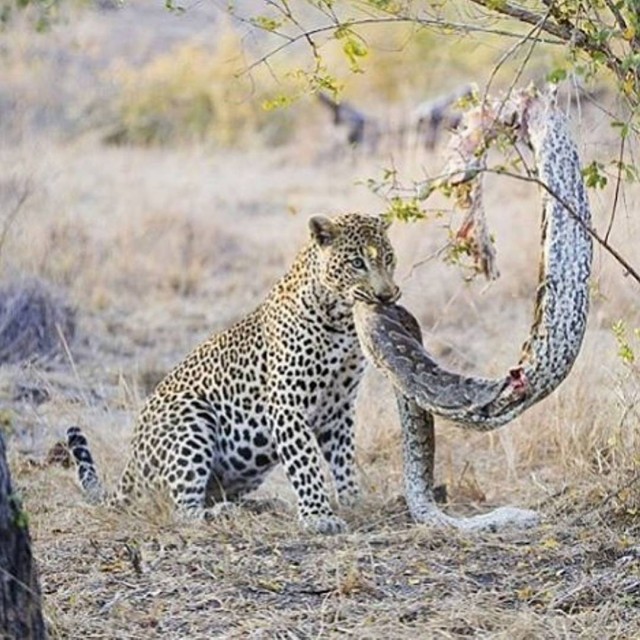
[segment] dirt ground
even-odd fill
[[[332,538],[304,535],[297,530],[292,509],[272,509],[260,514],[237,513],[224,522],[189,528],[92,513],[74,506],[70,498],[54,500],[57,514],[33,514],[46,609],[57,637],[124,638],[339,638],[489,637],[508,638],[632,638],[638,635],[638,546],[630,546],[631,528],[625,535],[598,516],[578,521],[569,500],[544,509],[547,523],[534,531],[473,536],[412,525],[399,498],[385,501],[374,495],[348,517],[352,532]],[[42,534],[40,526],[55,527]]]
[[[595,253],[591,318],[583,349],[573,371],[557,392],[505,428],[490,434],[464,432],[449,424],[437,423],[437,481],[447,483],[450,513],[478,513],[503,504],[539,509],[543,523],[527,531],[465,533],[412,524],[402,497],[401,438],[391,388],[374,372],[367,373],[358,406],[357,454],[364,491],[363,503],[344,513],[350,533],[331,537],[309,535],[298,528],[292,492],[278,469],[256,495],[257,501],[209,524],[175,524],[166,505],[142,505],[138,514],[122,514],[84,504],[72,470],[47,462],[47,453],[74,423],[88,432],[105,483],[114,483],[123,465],[136,411],[157,381],[202,339],[254,309],[307,237],[306,219],[313,214],[352,211],[380,212],[385,205],[365,185],[391,165],[409,181],[437,171],[442,157],[415,149],[360,155],[336,146],[330,124],[314,111],[309,128],[280,148],[216,149],[206,145],[149,148],[104,146],[95,132],[71,137],[43,133],[27,118],[0,142],[0,201],[4,212],[0,260],[4,282],[35,276],[49,283],[77,309],[75,339],[56,358],[0,366],[0,427],[7,436],[14,479],[24,498],[43,590],[43,607],[53,638],[522,638],[640,638],[640,492],[637,469],[640,453],[639,371],[621,361],[611,325],[622,318],[630,329],[640,325],[637,289],[603,250]],[[414,224],[394,224],[390,233],[399,258],[398,277],[405,305],[419,318],[430,350],[451,368],[496,376],[516,362],[531,319],[537,274],[539,194],[526,184],[495,178],[487,186],[486,203],[503,276],[495,283],[467,282],[459,269],[444,263],[438,252],[447,243],[450,202],[435,202],[445,213]],[[148,33],[160,30],[165,18],[155,13],[143,32],[135,16],[89,15],[44,37],[38,47],[86,51],[124,48],[132,33],[145,33],[149,50],[160,46]],[[612,149],[609,129],[597,110],[571,110],[582,156],[587,162]],[[633,261],[640,234],[637,187],[627,187],[610,241]],[[60,84],[67,93],[78,92],[79,80],[95,73],[71,56],[45,56],[47,63],[68,70]],[[596,228],[605,229],[611,213],[613,186],[591,197]],[[171,30],[171,38],[202,37],[200,22],[188,19]],[[4,79],[27,85],[14,60]],[[28,194],[15,219],[6,218],[23,191]],[[29,91],[52,91],[40,74]],[[28,53],[34,43],[11,35]]]

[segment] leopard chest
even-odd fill
[[[296,340],[291,336],[276,345],[270,354],[270,370],[271,398],[275,397],[276,401],[291,407],[295,407],[303,414],[309,424],[326,421],[332,413],[354,395],[365,367],[365,362],[356,336],[350,333],[325,328],[309,332],[306,336],[298,335]]]

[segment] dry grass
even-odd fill
[[[638,527],[620,532],[618,516],[608,508],[578,519],[573,495],[566,495],[544,505],[548,523],[533,531],[476,537],[411,525],[402,502],[368,495],[365,505],[348,514],[353,532],[332,539],[307,535],[291,529],[292,509],[283,506],[258,514],[243,509],[214,524],[176,527],[155,512],[145,519],[93,510],[77,505],[68,478],[50,468],[21,474],[34,492],[56,497],[31,520],[41,571],[47,613],[56,637],[125,638],[171,637],[182,638],[302,638],[321,637],[394,638],[429,637],[568,638],[636,637],[640,629],[634,610],[638,605],[638,548],[633,539]]]
[[[41,281],[32,280],[23,282],[13,282],[0,292],[0,364],[24,362],[47,358],[64,352],[74,337],[75,329],[75,311]]]
[[[23,89],[23,106],[8,109],[16,126],[0,145],[2,215],[13,210],[18,192],[10,186],[29,183],[29,194],[8,229],[1,256],[5,277],[42,277],[64,289],[78,310],[76,340],[66,357],[45,364],[3,365],[0,371],[0,428],[9,433],[14,480],[24,493],[53,638],[338,638],[490,637],[501,638],[631,638],[640,636],[638,551],[640,492],[635,471],[640,457],[639,374],[621,364],[610,326],[619,317],[638,327],[637,291],[605,253],[596,252],[593,309],[584,348],[573,372],[557,392],[509,426],[494,434],[465,433],[448,424],[438,424],[438,480],[447,482],[453,510],[467,512],[505,503],[541,509],[544,525],[526,533],[464,535],[411,525],[401,497],[400,434],[391,390],[375,373],[368,375],[358,409],[358,457],[365,489],[363,504],[345,515],[352,532],[331,539],[309,536],[296,528],[292,494],[281,474],[275,472],[259,496],[285,500],[259,514],[246,507],[221,522],[186,527],[173,524],[165,509],[147,509],[137,517],[83,506],[71,471],[46,464],[46,453],[71,424],[81,424],[90,435],[104,477],[112,483],[121,470],[135,412],[153,384],[207,334],[232,322],[256,306],[306,237],[306,215],[353,210],[376,212],[383,206],[360,182],[390,164],[389,157],[327,157],[328,137],[315,120],[309,131],[297,131],[296,144],[270,151],[262,146],[222,153],[196,146],[151,149],[102,147],[93,133],[63,142],[37,123],[43,111],[67,134],[69,102],[50,107],[58,99],[39,68],[55,64],[63,97],[109,92],[100,78],[85,90],[84,73],[125,51],[133,62],[203,32],[190,16],[161,39],[167,15],[150,12],[146,21],[92,14],[37,41],[40,50],[66,52],[34,63],[32,44],[18,30],[7,35],[13,44],[0,75]],[[420,319],[430,349],[452,367],[494,376],[515,362],[530,321],[536,276],[538,199],[534,189],[496,179],[487,191],[487,205],[498,245],[502,277],[496,284],[466,283],[457,270],[430,256],[446,242],[445,218],[392,229],[405,303]],[[639,222],[632,216],[640,194],[629,187],[611,239],[629,257],[640,239]],[[598,158],[611,143],[610,132],[597,114],[586,109],[579,124],[583,157]],[[412,179],[437,170],[441,160],[411,151],[393,159],[401,174]],[[598,228],[606,225],[613,195],[611,188],[591,198]]]

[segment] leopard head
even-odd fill
[[[309,222],[312,240],[315,245],[317,257],[317,278],[324,287],[343,300],[351,304],[358,300],[367,302],[388,304],[396,301],[400,296],[399,287],[394,283],[393,278],[396,262],[395,254],[387,236],[388,222],[382,218],[352,213],[338,216],[331,219],[321,216],[313,216]]]

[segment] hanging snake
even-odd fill
[[[423,347],[419,325],[408,311],[397,305],[373,305],[357,302],[354,312],[359,339],[367,357],[395,387],[404,443],[404,479],[407,504],[415,521],[449,525],[465,529],[496,528],[504,524],[530,525],[538,521],[538,515],[529,509],[501,508],[484,515],[467,518],[453,518],[439,510],[433,499],[434,438],[434,415],[442,416],[465,428],[486,432],[502,426],[551,393],[569,373],[579,352],[585,331],[589,304],[589,281],[592,257],[590,211],[577,150],[564,115],[558,110],[552,96],[529,90],[514,94],[509,100],[483,104],[467,114],[454,142],[453,169],[450,184],[468,186],[466,232],[471,234],[481,263],[489,275],[496,274],[493,251],[483,218],[481,182],[489,143],[507,129],[532,149],[542,194],[542,248],[533,322],[518,363],[502,377],[494,379],[462,375],[443,368]]]

